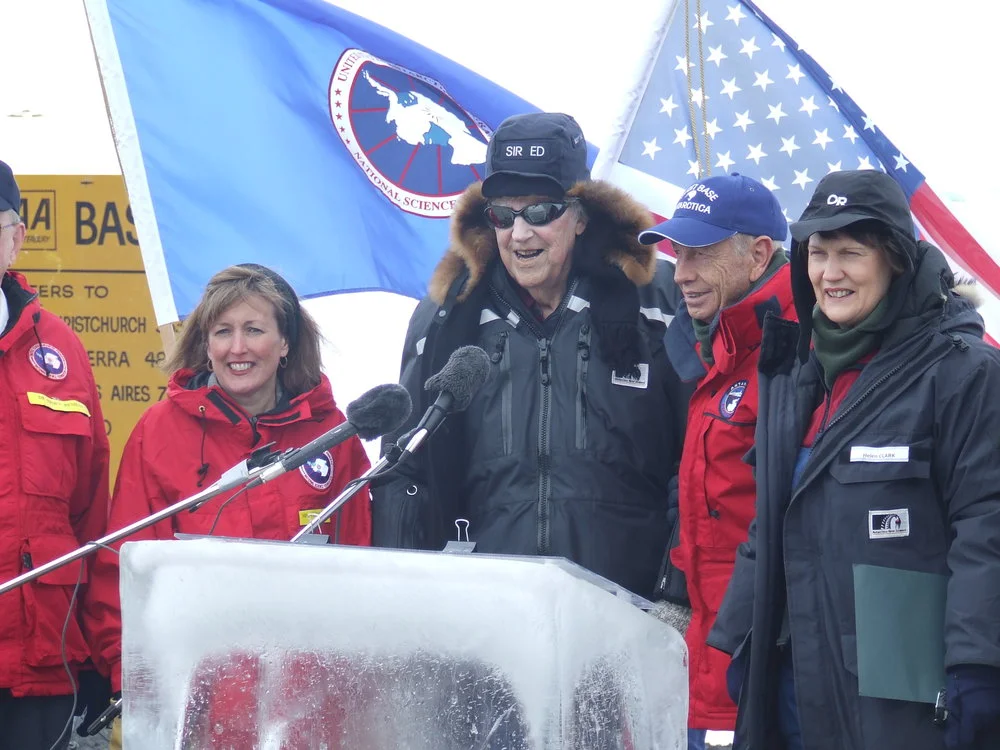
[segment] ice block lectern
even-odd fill
[[[126,543],[121,552],[125,750],[335,750],[558,750],[681,750],[686,746],[687,690],[686,648],[680,635],[639,608],[644,601],[562,559],[400,551],[337,546],[200,539]]]

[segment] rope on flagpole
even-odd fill
[[[705,30],[702,26],[702,5],[701,0],[697,0],[696,10],[697,16],[698,40],[698,62],[700,75],[702,122],[702,134],[704,138],[704,145],[705,165],[704,176],[711,176],[711,152],[710,139],[707,129],[707,93],[705,85],[705,60],[703,52],[703,39]]]
[[[700,179],[704,171],[702,163],[700,144],[697,127],[695,108],[693,103],[690,71],[691,67],[690,59],[691,55],[690,34],[690,0],[684,0],[684,34],[685,44],[684,73],[686,81],[686,95],[692,132],[692,141],[698,166],[698,178]]]
[[[700,0],[696,0],[696,27],[698,31],[698,64],[701,89],[700,111],[701,115],[701,126],[699,131],[692,94],[691,70],[690,9],[690,0],[684,0],[685,55],[684,60],[688,109],[692,130],[692,138],[698,169],[698,179],[711,175],[711,156],[710,139],[707,130],[707,94],[705,88],[705,79],[703,45],[703,31],[701,21],[702,5]]]

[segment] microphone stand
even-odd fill
[[[51,561],[34,568],[0,585],[0,595],[12,590],[57,569],[95,553],[101,548],[112,544],[134,533],[188,509],[194,510],[210,499],[229,490],[240,487],[258,476],[269,466],[280,458],[280,453],[270,451],[271,443],[257,450],[251,456],[225,472],[215,483],[200,492],[96,540]]]
[[[291,538],[290,542],[308,542],[307,536],[317,530],[321,524],[327,520],[365,485],[372,480],[390,472],[397,463],[404,462],[440,425],[440,421],[429,430],[425,427],[415,428],[401,436],[371,468],[351,483],[307,525]],[[445,412],[446,417],[450,412]]]
[[[387,455],[380,458],[378,462],[356,479],[329,504],[304,527],[292,537],[291,542],[309,542],[304,537],[312,533],[317,529],[364,486],[377,476],[394,462]]]

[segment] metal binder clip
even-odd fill
[[[442,552],[448,553],[472,553],[475,549],[476,543],[470,541],[469,536],[469,519],[459,518],[455,520],[455,524],[457,531],[457,539],[448,541]]]
[[[934,706],[934,716],[933,721],[935,725],[943,726],[947,720],[948,716],[948,711],[946,699],[946,690],[943,688],[938,691]]]

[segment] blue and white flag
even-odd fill
[[[497,85],[402,36],[320,0],[85,0],[119,153],[135,217],[158,324],[174,322],[192,310],[212,274],[233,263],[258,262],[280,271],[303,298],[348,291],[383,290],[421,298],[428,278],[447,245],[449,215],[460,192],[483,175],[487,143],[492,131],[506,116],[536,109]]]

